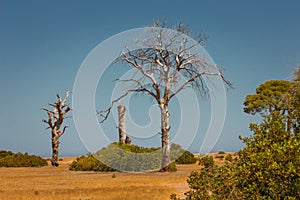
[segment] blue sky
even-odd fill
[[[204,32],[209,34],[210,38],[206,49],[216,63],[224,69],[225,75],[237,88],[228,92],[227,115],[224,129],[214,149],[219,150],[232,151],[242,148],[237,135],[249,135],[248,126],[250,122],[259,120],[258,118],[244,114],[242,104],[246,95],[255,92],[255,88],[266,80],[275,79],[290,79],[294,69],[300,64],[300,15],[299,11],[300,2],[295,0],[287,1],[215,1],[174,1],[170,3],[166,1],[152,1],[148,3],[141,1],[36,1],[1,1],[0,3],[0,127],[0,149],[24,152],[46,156],[51,154],[50,135],[41,121],[46,115],[39,109],[54,101],[56,92],[63,93],[67,89],[72,90],[77,71],[84,59],[93,48],[102,41],[113,35],[126,30],[151,25],[154,18],[167,18],[169,23],[174,24],[181,20],[190,27],[194,33]],[[61,139],[60,155],[79,155],[87,153],[74,127],[72,119],[66,122],[70,127]],[[197,151],[200,139],[191,146],[191,151]],[[116,131],[114,126],[110,131]]]

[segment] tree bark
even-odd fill
[[[126,135],[125,118],[125,114],[126,110],[124,105],[119,105],[118,108],[119,124],[119,128],[118,126],[119,132],[119,142],[120,142],[124,144],[126,143]]]
[[[170,171],[170,146],[169,133],[170,129],[169,124],[169,119],[168,104],[166,103],[162,103],[161,105],[160,103],[161,117],[161,124],[162,142],[162,161],[161,170],[162,172],[166,172]]]
[[[58,157],[59,140],[59,136],[55,128],[54,130],[53,128],[52,133],[52,158],[51,162],[52,166],[57,166],[55,167],[59,166]]]
[[[69,126],[64,126],[63,130],[60,130],[62,124],[65,118],[69,118],[65,115],[70,111],[71,111],[71,107],[66,105],[66,102],[69,96],[69,91],[66,91],[66,95],[63,101],[60,96],[57,94],[58,101],[53,104],[48,104],[53,107],[53,111],[50,111],[50,110],[46,108],[42,108],[42,110],[46,111],[48,115],[48,119],[47,120],[43,120],[41,121],[47,124],[48,124],[48,128],[51,128],[52,144],[52,158],[51,162],[52,166],[59,166],[58,158],[59,144],[59,138],[64,134],[66,129]]]

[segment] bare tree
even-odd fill
[[[124,144],[125,144],[126,138],[125,118],[125,114],[126,110],[124,105],[119,105],[118,108],[119,124],[118,128],[119,130],[119,142],[123,143]]]
[[[231,87],[231,83],[225,80],[222,73],[217,66],[210,63],[204,59],[203,60],[196,49],[203,45],[208,36],[201,34],[199,35],[196,44],[189,39],[190,31],[184,27],[181,22],[172,30],[176,30],[170,34],[166,31],[167,26],[165,22],[155,21],[153,29],[149,28],[153,33],[153,37],[138,42],[142,43],[144,48],[139,49],[132,51],[128,49],[122,52],[118,60],[127,64],[136,70],[132,78],[124,80],[117,80],[121,83],[128,86],[126,91],[116,99],[112,101],[111,105],[108,109],[100,111],[99,114],[103,117],[103,121],[106,120],[114,104],[131,93],[141,93],[148,94],[156,100],[160,109],[161,117],[162,158],[161,171],[170,171],[170,141],[169,134],[170,130],[169,121],[169,106],[170,100],[180,92],[188,87],[191,87],[199,91],[201,95],[205,96],[208,92],[208,88],[204,82],[204,77],[213,76],[220,76],[226,85]]]
[[[119,132],[119,142],[123,143],[124,144],[131,144],[131,139],[128,135],[127,137],[126,130],[126,124],[125,120],[126,110],[125,106],[121,104],[116,108],[118,108],[118,112],[119,126],[117,127]]]
[[[42,108],[42,110],[46,111],[48,116],[48,120],[41,120],[48,125],[47,129],[51,128],[52,140],[52,160],[51,162],[52,166],[59,166],[58,160],[58,156],[59,138],[64,134],[66,129],[69,126],[64,126],[62,130],[60,130],[63,123],[64,119],[71,117],[66,115],[71,109],[70,105],[66,105],[69,95],[69,91],[66,91],[66,95],[63,101],[59,94],[57,94],[57,98],[58,98],[56,102],[52,104],[48,104],[52,107],[53,107],[52,111],[46,108]]]

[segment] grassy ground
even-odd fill
[[[191,171],[199,169],[199,165],[177,165],[178,171],[174,173],[161,173],[157,172],[147,173],[135,173],[109,172],[105,173],[85,172],[79,172],[69,171],[68,167],[74,158],[65,158],[59,167],[52,167],[50,166],[38,168],[0,168],[0,199],[17,199],[21,200],[33,199],[46,200],[51,199],[90,200],[103,199],[107,200],[114,199],[129,199],[158,200],[169,199],[171,193],[182,194],[189,189],[186,180]],[[111,177],[115,174],[116,178]]]

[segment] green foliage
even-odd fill
[[[287,106],[287,101],[290,97],[291,88],[293,87],[293,83],[289,81],[281,80],[269,80],[271,81],[267,81],[259,86],[256,90],[256,94],[247,95],[247,96],[244,102],[244,111],[247,113],[252,114],[261,113],[259,114],[269,115],[271,112],[276,111],[280,111],[283,113],[289,109],[288,104]]]
[[[187,181],[189,185],[190,189],[186,194],[186,199],[191,200],[202,199],[206,200],[229,199],[265,200],[274,199],[300,199],[300,134],[291,131],[287,131],[284,119],[285,117],[278,112],[272,112],[270,116],[266,116],[264,121],[259,125],[251,124],[249,128],[253,131],[253,135],[247,138],[239,137],[245,144],[245,148],[240,151],[235,159],[230,155],[225,156],[225,163],[218,167],[214,162],[212,156],[205,156],[200,159],[199,164],[203,166],[199,171],[192,172]],[[171,194],[171,199],[176,200],[180,199],[175,194]]]
[[[223,151],[219,151],[218,154],[225,154],[225,152]]]
[[[171,161],[175,161],[175,163],[180,164],[192,164],[196,163],[197,160],[192,153],[183,149],[179,144],[175,144],[173,143],[170,148],[171,154],[170,156],[171,160]]]
[[[292,115],[293,123],[293,128],[295,133],[299,133],[300,131],[300,67],[298,67],[294,74],[295,76],[294,81],[294,85],[291,92],[292,92],[292,97],[290,100],[290,111],[291,109],[290,115]]]
[[[90,155],[86,156],[83,156],[79,157],[74,161],[71,164],[69,168],[69,170],[76,171],[100,171],[104,172],[115,171],[117,170],[111,168],[97,160],[94,156]]]
[[[10,151],[0,150],[0,158],[7,157],[5,156],[13,155],[13,152]]]
[[[215,163],[212,156],[203,156],[205,157],[201,157],[199,160],[199,165],[203,165],[205,169],[206,167],[207,169],[212,167],[215,166]]]
[[[273,80],[267,81],[261,85],[256,89],[256,94],[247,95],[247,96],[244,102],[244,110],[246,113],[253,114],[260,113],[264,117],[272,115],[272,113],[280,113],[284,118],[286,129],[292,131],[296,133],[300,132],[300,78],[300,67],[295,73],[295,81]]]
[[[195,164],[197,160],[194,156],[193,154],[188,151],[184,151],[184,152],[180,157],[175,160],[176,163],[179,164]]]
[[[122,171],[139,171],[158,170],[161,165],[161,152],[159,148],[144,148],[134,145],[130,145],[119,143],[113,143],[106,147],[93,154],[93,156],[102,162],[115,169]]]
[[[40,157],[33,155],[28,155],[28,153],[23,154],[21,153],[13,153],[10,151],[2,151],[4,150],[0,151],[0,167],[36,167],[45,166],[47,165],[47,161],[44,159]]]
[[[253,131],[253,135],[247,138],[239,137],[245,144],[245,148],[238,152],[238,156],[234,158],[230,155],[226,155],[224,165],[220,166],[215,165],[212,157],[205,157],[201,158],[199,163],[204,167],[198,171],[192,172],[188,179],[190,189],[186,194],[186,200],[197,199],[211,200],[220,199],[226,199],[269,200],[273,199],[278,200],[293,200],[300,199],[300,81],[300,67],[295,71],[295,81],[273,80],[268,81],[256,88],[256,94],[252,94],[247,96],[244,103],[244,112],[251,114],[260,113],[264,120],[260,125],[254,124],[250,124],[250,130]],[[176,195],[172,193],[171,200],[179,200]]]
[[[113,143],[89,156],[83,156],[79,158],[70,165],[70,170],[81,171],[114,171],[118,170],[123,171],[151,171],[160,169],[161,165],[161,148],[158,147],[146,148],[135,145],[131,145],[119,143]],[[196,161],[192,153],[183,150],[181,146],[176,144],[171,144],[171,157],[173,160],[178,159],[178,163],[195,163]],[[175,162],[171,162],[170,167],[171,171],[177,171],[176,167]]]
[[[224,165],[220,166],[215,164],[212,156],[205,156],[199,159],[199,164],[203,167],[198,171],[193,171],[189,177],[187,181],[189,185],[190,189],[189,191],[185,193],[187,200],[196,200],[200,199],[207,200],[232,199],[238,200],[239,199],[243,199],[243,196],[240,191],[235,189],[236,185],[236,177],[234,176],[235,164],[235,160],[230,161],[232,162],[226,161]],[[174,194],[172,194],[171,197],[172,200],[177,200],[181,199]]]
[[[239,152],[239,161],[237,165],[238,186],[241,188],[247,199],[287,199],[300,198],[300,140],[299,136],[293,134],[289,131],[285,131],[285,124],[282,119],[282,116],[277,114],[272,114],[272,117],[267,117],[261,125],[251,124],[250,128],[254,133],[254,135],[248,138],[241,138],[246,145],[244,149]]]

